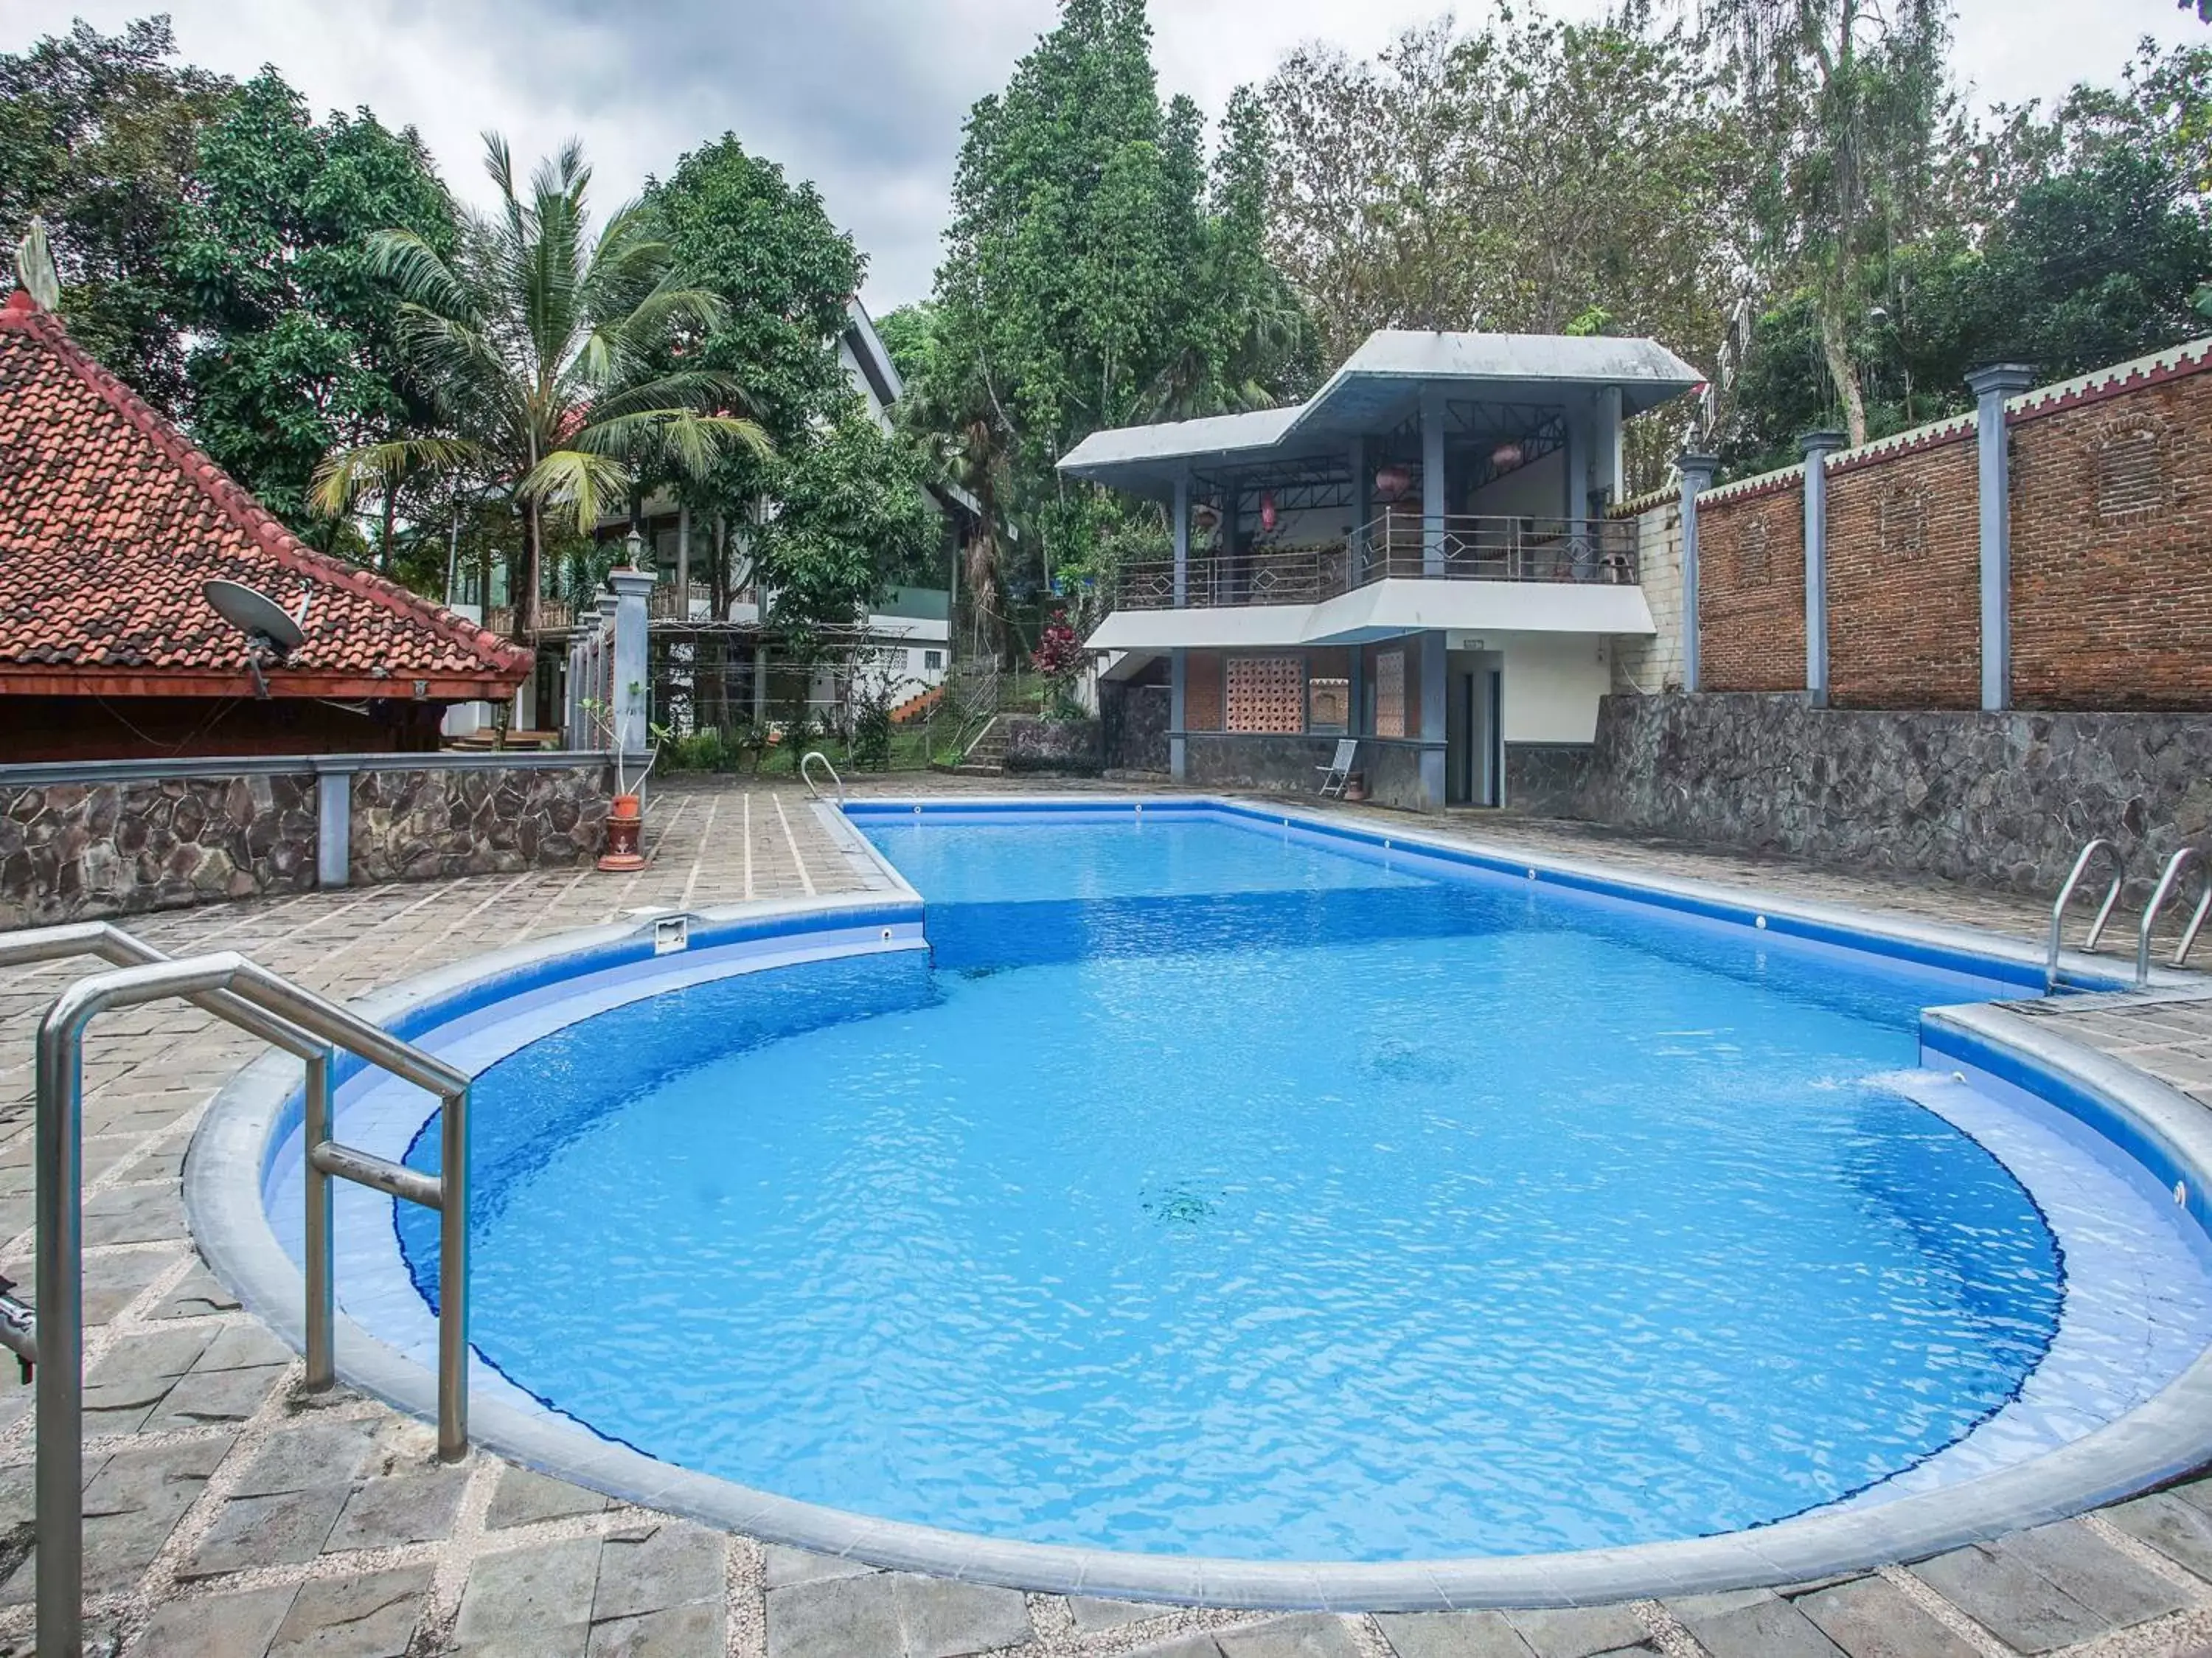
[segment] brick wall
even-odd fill
[[[1802,472],[1796,468],[1698,499],[1698,598],[1701,687],[1717,691],[1770,691],[1803,687],[1805,659]]]
[[[2014,415],[2010,427],[2014,702],[2026,708],[2212,710],[2212,492],[2201,459],[2212,443],[2212,374],[2199,373],[2128,387],[2117,396],[2037,403]]]
[[[1830,466],[1828,479],[1828,585],[1831,700],[1837,706],[1871,708],[1975,708],[1980,704],[1979,539],[1977,445],[1971,425],[1924,446],[1868,452]]]
[[[2042,710],[2212,710],[2212,489],[2197,462],[2212,440],[2212,341],[2201,341],[2008,399],[2014,706]],[[1979,493],[1977,421],[1970,414],[1837,454],[1827,465],[1830,699],[1836,706],[1869,709],[1974,709],[1980,704]],[[1699,497],[1701,687],[1716,692],[1803,689],[1802,469],[1792,468]],[[1645,513],[1647,535],[1664,533],[1656,507]],[[1655,692],[1663,686],[1630,674],[1633,688]]]

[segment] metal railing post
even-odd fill
[[[35,1127],[36,1315],[34,1521],[36,1632],[39,1658],[80,1658],[82,1643],[82,1110],[81,1035],[90,1009],[58,1021],[58,1003],[39,1028],[36,1053]]]
[[[465,1087],[443,1099],[441,1143],[441,1260],[439,1327],[439,1456],[443,1462],[457,1462],[465,1456],[468,1446],[468,1190],[470,1090]]]
[[[328,1048],[307,1058],[303,1098],[302,1159],[305,1199],[304,1268],[306,1284],[305,1332],[306,1387],[323,1391],[335,1384],[334,1220],[331,1177],[306,1153],[331,1139],[333,1053]]]

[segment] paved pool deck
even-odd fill
[[[104,1016],[86,1046],[87,1588],[96,1651],[215,1658],[423,1658],[446,1653],[519,1658],[954,1658],[988,1652],[1068,1658],[1583,1658],[1633,1653],[1715,1658],[1961,1658],[2055,1652],[2097,1658],[2197,1654],[2212,1642],[2212,1478],[1930,1559],[1794,1588],[1560,1611],[1355,1616],[1205,1611],[1042,1594],[865,1568],[653,1514],[476,1453],[456,1467],[436,1463],[429,1428],[352,1393],[302,1393],[297,1357],[242,1310],[200,1263],[186,1233],[178,1186],[183,1153],[210,1096],[258,1047],[189,1007],[160,1004]],[[637,876],[549,871],[306,895],[131,918],[125,924],[171,953],[233,948],[325,992],[349,997],[488,950],[659,905],[702,905],[858,890],[866,874],[819,825],[805,790],[781,784],[679,779],[655,791],[648,810],[652,864]],[[2045,918],[2037,904],[1936,884],[1856,875],[1514,817],[1451,816],[1445,834],[2038,938]],[[29,1039],[35,1020],[80,963],[0,976],[0,1273],[27,1279],[32,1255]],[[2212,1105],[2212,1004],[2116,996],[2084,999],[2055,1018],[2076,1036]],[[30,1390],[0,1382],[0,1654],[30,1650]],[[905,778],[855,785],[854,795],[1016,789],[1014,783]]]

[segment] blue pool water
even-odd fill
[[[1393,1559],[1620,1545],[1742,1527],[1839,1498],[1927,1458],[2005,1404],[2052,1338],[2062,1275],[2053,1241],[2018,1183],[1980,1147],[1885,1083],[1915,1061],[1917,1010],[1999,987],[1486,876],[1445,880],[1247,824],[1187,814],[1144,822],[861,820],[925,897],[934,960],[916,952],[823,963],[701,984],[601,1015],[516,1052],[477,1082],[473,1327],[480,1351],[551,1405],[657,1456],[793,1496],[881,1516],[1033,1540],[1255,1558]],[[401,1210],[402,1240],[418,1282],[435,1297],[434,1218]],[[410,1159],[434,1167],[434,1124]]]

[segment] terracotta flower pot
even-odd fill
[[[606,821],[605,850],[596,863],[599,870],[612,872],[634,872],[646,868],[646,861],[639,850],[642,821],[640,798],[632,793],[615,796]]]

